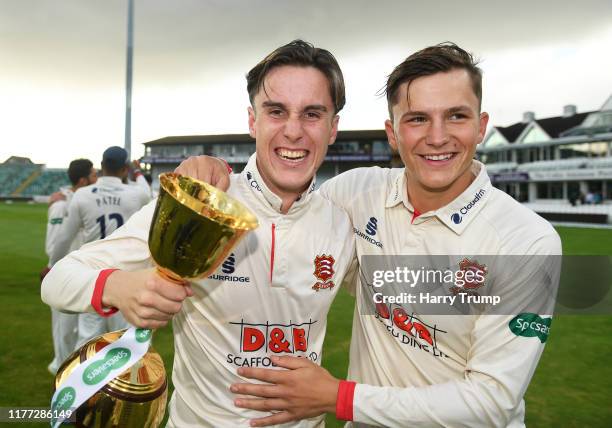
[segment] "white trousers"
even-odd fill
[[[49,372],[56,373],[60,366],[76,348],[78,333],[78,320],[79,314],[70,314],[64,313],[52,308],[51,310],[52,320],[52,333],[54,352],[54,360],[48,365]]]
[[[102,317],[96,313],[84,313],[78,314],[78,338],[77,342],[79,347],[91,338],[105,333],[131,327],[129,323],[124,318],[120,312],[118,312],[109,317]]]

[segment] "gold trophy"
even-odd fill
[[[257,219],[246,207],[223,192],[210,185],[191,178],[172,173],[160,174],[160,191],[149,234],[149,248],[159,274],[170,281],[182,284],[184,279],[194,279],[208,276],[221,264],[244,235],[258,226]],[[151,346],[146,354],[137,363],[109,382],[77,409],[76,423],[78,427],[114,428],[139,427],[157,427],[163,422],[167,398],[167,378],[161,357]],[[55,381],[55,388],[59,387],[75,368],[109,344],[119,339],[126,330],[104,334],[92,339],[68,357],[59,369]]]

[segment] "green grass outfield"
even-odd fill
[[[0,203],[0,301],[3,318],[0,340],[0,407],[19,406],[23,407],[48,406],[51,394],[52,376],[45,370],[52,357],[50,314],[48,308],[40,301],[38,273],[45,264],[44,246],[46,206],[38,205]],[[612,426],[612,316],[588,316],[565,315],[554,317],[553,330],[541,361],[526,394],[527,425],[535,427],[597,427]],[[323,363],[335,376],[342,377],[346,375],[353,303],[351,296],[342,293],[335,301],[330,314]],[[565,254],[612,254],[612,230],[559,228]],[[172,339],[170,328],[156,332],[155,346],[162,355],[169,370],[172,362]],[[341,426],[330,415],[327,426]],[[16,424],[15,427],[42,426],[46,424]]]

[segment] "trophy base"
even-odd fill
[[[167,395],[167,378],[163,362],[160,356],[151,346],[145,355],[134,365],[112,380],[80,406],[76,412],[76,426],[91,428],[122,428],[137,427],[156,428],[160,426],[163,421],[166,407]],[[72,353],[60,367],[56,376],[55,383],[55,389],[67,378],[74,369],[108,345],[119,339],[126,330],[121,330],[104,334],[90,340],[78,350]]]

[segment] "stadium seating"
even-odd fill
[[[49,195],[57,190],[62,186],[69,185],[69,181],[66,169],[44,169],[42,165],[34,164],[14,164],[4,163],[0,165],[0,197],[7,197],[11,196],[24,197],[28,197],[42,195]],[[26,182],[32,180],[30,184]]]
[[[0,196],[10,196],[33,172],[40,168],[40,165],[32,164],[0,164]]]
[[[70,183],[65,169],[47,169],[19,194],[23,196],[49,195],[59,189],[60,187],[69,185]]]

